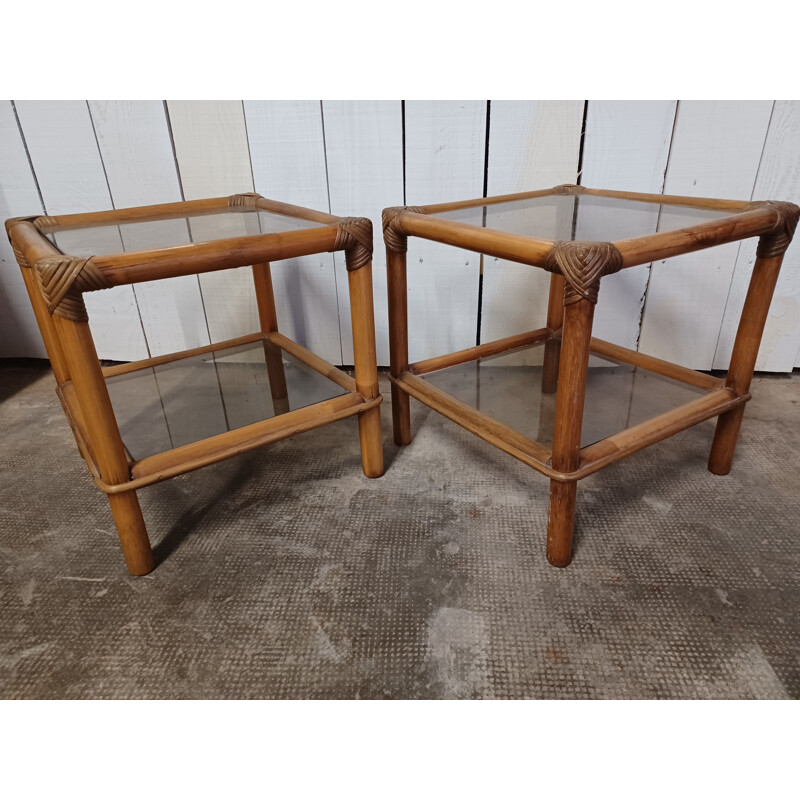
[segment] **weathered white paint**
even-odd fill
[[[255,190],[266,197],[328,212],[329,206],[321,103],[317,101],[245,101],[244,106]],[[283,333],[333,363],[342,363],[336,279],[333,255],[328,252],[274,263],[271,268],[279,327]]]
[[[487,194],[491,196],[576,182],[584,102],[580,101],[492,101],[490,111]],[[550,275],[536,268],[494,258],[484,258],[483,273],[483,299],[481,319],[481,343],[540,327],[545,324]],[[513,357],[520,364],[541,364],[541,347]]]
[[[372,220],[376,246],[373,259],[373,274],[377,351],[379,364],[388,364],[388,314],[386,289],[385,256],[381,235],[381,212],[384,207],[403,205],[403,159],[401,101],[323,101],[323,110],[331,213],[341,216],[365,216]],[[347,274],[343,254],[337,253],[335,258],[339,303],[339,320],[344,364],[353,364],[352,334]]]
[[[53,215],[86,211],[108,210],[113,207],[88,107],[85,101],[18,101],[15,106],[47,214]],[[147,358],[148,351],[134,293],[130,285],[85,294],[85,300],[90,320],[90,325],[101,358],[124,360]],[[97,238],[98,244],[109,252],[121,252],[123,245],[117,229],[109,226],[108,233]]]
[[[386,205],[421,204],[483,194],[486,118],[486,102],[407,102],[404,121],[400,101],[171,102],[135,101],[20,101],[21,136],[11,103],[0,103],[0,204],[6,216],[84,211],[252,191],[342,215],[370,216],[375,228],[375,304],[379,364],[388,363],[385,267],[379,212]],[[581,182],[587,186],[740,198],[800,200],[800,102],[768,102],[687,102],[672,102],[592,102],[588,103]],[[641,267],[605,279],[595,319],[595,334],[693,367],[726,367],[754,256],[755,242],[745,242]],[[87,302],[100,357],[124,360],[188,347],[253,331],[258,324],[250,270],[244,269],[88,294]],[[489,195],[576,181],[584,102],[491,102],[487,184]],[[472,344],[478,327],[477,280],[480,258],[468,252],[411,239],[409,258],[410,357],[421,358]],[[347,276],[342,258],[322,254],[273,265],[279,320],[282,330],[335,363],[353,363]],[[536,269],[483,258],[482,342],[541,325],[545,315],[548,275]],[[787,254],[757,363],[759,369],[785,371],[800,362],[800,245],[794,244]],[[6,242],[0,243],[0,356],[44,354],[23,284]],[[111,227],[102,248],[117,249],[136,247],[136,233]],[[602,217],[578,215],[578,235],[604,239]]]
[[[122,208],[159,203],[177,202],[183,199],[164,106],[162,101],[90,101],[89,106],[114,208]],[[185,276],[168,280],[136,284],[134,288],[149,349],[154,356],[209,344],[208,330],[197,276]],[[171,243],[189,242],[186,224],[181,219],[164,223],[169,230],[168,238]],[[121,235],[126,251],[139,248],[137,229],[122,226]]]
[[[773,104],[769,101],[690,101],[679,103],[664,189],[667,194],[736,198],[751,198],[765,141]],[[641,351],[693,368],[709,370],[712,366],[739,245],[732,243],[655,263],[652,269],[645,305],[640,342]],[[689,213],[686,219],[687,225],[693,222]]]
[[[800,203],[800,101],[776,101],[753,195],[754,200],[777,199]],[[763,337],[756,366],[757,370],[788,372],[800,361],[797,357],[800,346],[800,246],[796,240],[790,246],[785,256]],[[738,254],[713,366],[718,369],[727,369],[738,323],[754,262],[757,244],[753,239],[742,243]]]
[[[584,186],[640,192],[658,193],[662,191],[676,109],[676,101],[588,101],[581,181]],[[650,269],[649,265],[641,265],[603,279],[594,321],[594,335],[629,348],[636,348],[645,293]],[[604,229],[606,220],[601,209],[593,209],[587,214],[579,212],[576,237],[592,240],[607,240],[609,235]],[[616,239],[656,232],[658,218],[658,206],[652,206],[639,213],[630,214],[630,231]],[[614,231],[619,230],[618,218]]]
[[[31,357],[46,358],[44,347],[21,274],[7,237],[3,234],[0,238],[0,357]],[[44,213],[11,102],[0,100],[0,214],[2,220],[16,216],[31,216]]]
[[[242,104],[238,101],[168,101],[168,109],[177,160],[185,199],[190,200],[254,191],[246,129]],[[251,269],[244,268],[207,273],[199,278],[211,341],[221,341],[250,333],[258,329],[258,318]]]
[[[410,101],[405,104],[405,151],[406,205],[421,205],[482,196],[485,170],[486,101]],[[476,338],[480,268],[481,256],[472,252],[412,237],[407,254],[409,334],[409,355],[411,362],[473,346]]]

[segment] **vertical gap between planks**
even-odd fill
[[[41,206],[42,213],[46,215],[46,208],[36,172],[32,160],[30,153],[16,108],[15,101],[11,100],[11,105],[19,133],[34,181]]]
[[[576,181],[577,185],[581,185],[584,154],[589,101],[585,99],[584,103],[583,114],[582,118],[578,158]],[[573,220],[573,224],[574,226],[577,220]]]
[[[727,310],[730,299],[736,273],[736,265],[740,256],[743,242],[739,241],[737,247],[737,252],[734,262],[734,268],[731,274],[731,279],[729,284],[721,323],[719,328],[714,350],[714,356],[712,359],[712,369],[719,348],[719,344],[725,320],[725,315],[724,311]],[[773,101],[770,116],[766,130],[758,165],[755,174],[752,188],[749,199],[752,202],[760,171],[773,118],[775,107],[775,101]]]
[[[488,195],[488,178],[490,134],[491,100],[486,100],[486,109],[485,138],[483,182],[483,193],[482,195],[485,199]],[[483,296],[484,268],[484,254],[481,253],[479,257],[479,274],[477,308],[476,339],[475,343],[477,347],[481,342],[482,310]],[[484,206],[482,212],[482,225],[486,228],[486,207]]]
[[[403,194],[403,206],[407,206],[406,175],[406,133],[405,100],[401,100],[401,131],[402,153],[402,172]]]
[[[576,183],[581,186],[585,144],[589,102],[587,99],[584,104],[579,143],[579,148],[576,175]],[[570,240],[574,241],[577,228],[578,215],[580,199],[580,195],[575,195],[573,199],[573,212],[571,225]]]
[[[647,269],[647,278],[642,296],[635,350],[639,352],[641,335],[646,308],[653,268],[653,262],[649,263]],[[672,147],[680,109],[680,100],[676,102],[672,128],[670,134],[670,141],[661,182],[660,193],[663,195],[666,182],[666,175],[668,174],[672,152]],[[656,232],[658,232],[660,225],[660,219],[663,207],[659,205],[659,209],[656,221]]]
[[[95,124],[91,109],[88,101],[84,101],[85,103],[101,165],[112,209],[116,208],[101,148],[100,147]],[[131,283],[131,290],[133,295],[140,326],[147,353],[148,358],[152,357],[152,354],[146,332],[142,320],[138,297],[135,288]],[[119,234],[124,251],[124,242],[120,230]]]
[[[331,206],[330,180],[328,164],[327,143],[325,126],[324,107],[323,101],[319,99],[319,105],[322,136],[326,184],[326,190],[328,202],[328,213],[333,214]],[[335,266],[336,254],[332,252],[331,256],[334,263],[333,274],[334,272],[334,284],[337,315],[337,329],[339,333],[340,345],[340,365],[344,365],[343,352],[343,346],[341,330],[341,310],[339,298],[339,291],[337,273]]]

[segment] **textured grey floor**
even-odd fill
[[[547,481],[426,408],[413,402],[414,444],[400,450],[391,444],[388,387],[383,408],[386,476],[372,482],[361,475],[355,422],[351,419],[143,491],[139,494],[160,564],[152,575],[136,579],[126,573],[106,502],[89,477],[56,399],[50,374],[34,362],[0,363],[0,685],[3,698],[775,698],[800,697],[800,429],[798,423],[800,376],[756,379],[733,472],[721,479],[705,468],[713,427],[707,422],[595,475],[580,484],[575,560],[567,570],[552,569],[544,559]]]

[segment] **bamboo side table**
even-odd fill
[[[14,218],[5,225],[23,275],[57,383],[57,391],[81,452],[98,487],[107,494],[129,571],[140,576],[154,569],[154,560],[136,492],[146,486],[353,415],[358,415],[363,471],[369,477],[381,476],[383,469],[371,275],[372,231],[369,219],[342,218],[245,193],[228,197],[84,214]],[[100,367],[82,293],[121,285],[210,272],[251,265],[261,329],[244,337],[121,365]],[[340,250],[345,252],[351,302],[355,369],[354,379],[278,332],[269,261]],[[171,368],[176,389],[198,370],[220,382],[220,371],[234,369],[236,379],[219,432],[198,440],[190,433],[182,441],[125,447],[109,389],[121,403],[127,389],[163,379]],[[246,392],[247,408],[233,420],[231,402]],[[242,386],[241,371],[253,376],[263,366],[260,386]],[[151,405],[154,410],[166,401],[164,395]]]
[[[546,553],[550,564],[565,568],[571,561],[577,481],[641,449],[712,417],[718,417],[708,468],[721,476],[730,470],[763,330],[784,254],[796,229],[800,207],[786,202],[746,202],[596,190],[571,184],[546,190],[421,207],[387,208],[382,212],[388,276],[393,426],[397,445],[411,443],[409,400],[410,395],[551,479]],[[602,277],[633,266],[754,236],[760,237],[757,256],[737,333],[726,381],[592,337],[593,314]],[[551,274],[546,326],[542,328],[415,363],[408,363],[406,250],[410,235],[543,269]],[[444,378],[462,365],[497,363],[506,353],[543,344],[540,427],[547,430],[546,397],[557,391],[549,428],[550,438],[528,436],[475,407],[480,401],[467,402],[442,388]],[[585,435],[584,404],[591,356],[678,383],[695,393],[694,398],[631,426],[623,419],[622,430],[603,435]],[[502,373],[481,372],[492,383]]]

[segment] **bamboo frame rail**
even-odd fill
[[[625,457],[712,417],[719,417],[709,462],[709,471],[725,475],[730,469],[763,330],[782,259],[797,226],[800,208],[790,203],[767,201],[754,202],[635,193],[564,185],[549,189],[424,206],[384,209],[383,225],[387,259],[393,427],[396,444],[405,445],[412,441],[408,397],[415,398],[551,479],[546,558],[560,568],[570,563],[578,481]],[[601,278],[620,269],[755,236],[759,237],[758,254],[741,317],[727,379],[721,379],[592,337],[593,316]],[[410,235],[551,271],[546,327],[412,364],[408,363],[406,251]],[[484,213],[482,225],[436,216],[448,212],[564,195],[576,197],[588,196],[721,212],[718,218],[681,228],[613,242],[555,241],[537,237],[535,228],[525,235],[491,229]],[[424,377],[439,370],[543,343],[542,396],[557,392],[552,447],[547,448],[427,382]],[[580,445],[587,373],[590,353],[614,362],[641,368],[699,390],[698,396],[685,404],[584,447]]]
[[[141,576],[156,566],[136,493],[141,488],[351,416],[358,416],[363,469],[368,478],[382,475],[383,464],[371,286],[372,229],[367,218],[345,218],[268,199],[252,192],[224,197],[83,214],[14,218],[5,223],[57,381],[57,392],[81,453],[97,486],[108,495],[129,572]],[[260,342],[263,346],[274,416],[134,461],[121,439],[105,380]],[[125,364],[100,367],[89,328],[83,293],[108,287],[233,268],[251,265],[261,331],[228,340]],[[348,269],[354,337],[355,379],[279,332],[269,261],[328,251],[343,251]],[[223,238],[156,249],[76,257],[59,250],[46,236],[64,231],[140,222],[257,212],[277,215],[307,223],[284,231]],[[342,394],[290,411],[282,351],[328,379]]]

